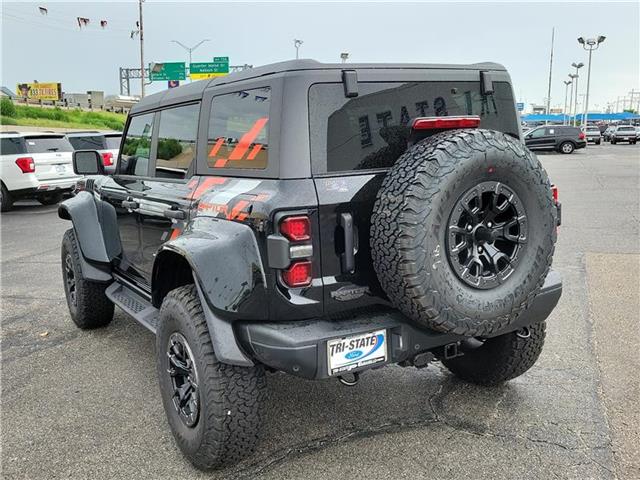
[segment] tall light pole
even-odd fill
[[[562,82],[565,84],[565,97],[564,101],[563,118],[563,125],[566,125],[567,121],[567,102],[568,86],[572,84],[572,80],[566,80]]]
[[[571,79],[571,85],[569,103],[569,118],[567,122],[567,124],[571,124],[571,116],[572,112],[573,100],[574,84],[577,84],[577,79],[578,75],[576,74],[568,74],[568,75]],[[577,95],[577,88],[576,90],[576,97]]]
[[[204,43],[210,41],[210,39],[203,39],[195,45],[193,47],[189,47],[180,42],[176,40],[171,40],[171,42],[175,43],[182,47],[184,49],[189,53],[189,69],[192,62],[192,52],[195,50]],[[191,82],[191,78],[190,76],[190,80]]]
[[[571,64],[576,70],[575,76],[573,77],[575,81],[575,100],[573,112],[573,126],[577,126],[577,116],[578,90],[578,78],[579,80],[578,70],[584,66],[584,63],[580,62],[581,63],[575,63],[575,62]]]
[[[582,45],[584,49],[589,51],[587,85],[585,101],[583,120],[583,124],[586,128],[588,119],[588,108],[589,98],[590,80],[591,64],[592,54],[593,50],[597,50],[600,44],[605,40],[606,36],[599,35],[596,39],[590,38],[586,40],[582,37],[578,37],[578,42]]]
[[[296,50],[296,59],[299,59],[299,49],[300,47],[303,43],[303,41],[299,39],[294,39],[294,46]]]
[[[144,46],[143,23],[143,13],[142,4],[144,0],[139,0],[139,29],[140,51],[140,56],[141,78],[141,98],[145,97],[145,75],[144,52]]]
[[[551,92],[552,75],[553,59],[554,40],[555,32],[555,26],[552,30],[551,44],[550,59],[549,75],[548,86],[548,90],[546,110],[546,114],[548,115],[550,114]]]

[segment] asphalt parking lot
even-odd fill
[[[339,385],[337,381],[310,382],[278,374],[268,376],[269,394],[263,439],[255,456],[228,470],[204,474],[193,469],[183,458],[174,443],[166,421],[156,382],[153,335],[118,311],[109,328],[88,332],[76,330],[68,316],[61,279],[59,252],[61,237],[70,224],[57,218],[55,208],[22,202],[1,218],[2,248],[2,476],[8,479],[104,479],[232,478],[236,479],[359,478],[511,478],[640,479],[640,418],[638,413],[640,356],[637,349],[640,302],[640,146],[603,144],[570,155],[548,154],[540,157],[560,192],[564,215],[553,266],[564,276],[564,294],[548,323],[547,344],[540,360],[530,372],[502,387],[484,389],[458,381],[437,364],[421,370],[392,366],[366,373],[354,389]]]

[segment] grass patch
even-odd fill
[[[127,115],[109,112],[85,111],[77,109],[69,110],[65,110],[58,108],[45,108],[22,105],[13,105],[13,108],[8,108],[3,104],[2,113],[0,120],[3,125],[16,125],[45,127],[113,130],[122,131]]]

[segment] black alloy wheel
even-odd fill
[[[70,251],[65,257],[64,266],[64,279],[66,288],[69,296],[69,300],[72,306],[75,308],[77,307],[77,291],[76,280]]]
[[[178,332],[174,332],[170,337],[167,347],[167,355],[169,359],[169,367],[167,371],[173,387],[173,404],[181,420],[187,427],[192,428],[197,424],[199,418],[200,406],[198,383],[198,376],[194,361],[194,356],[185,337]]]
[[[447,251],[450,264],[460,279],[469,286],[480,289],[490,289],[504,282],[515,270],[520,260],[521,247],[527,240],[527,216],[522,203],[514,191],[502,183],[494,181],[485,181],[470,189],[460,197],[454,208],[449,220],[447,241]]]

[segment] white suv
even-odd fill
[[[74,150],[96,150],[101,154],[106,173],[115,173],[115,163],[117,158],[122,137],[122,133],[113,131],[108,132],[88,131],[83,132],[73,132],[66,135]]]
[[[72,146],[63,134],[35,132],[24,133],[12,132],[2,132],[0,136],[0,169],[1,191],[0,198],[1,208],[3,212],[11,209],[14,201],[25,198],[34,198],[44,205],[56,204],[62,199],[63,193],[70,192],[80,177],[74,174],[72,164]]]

